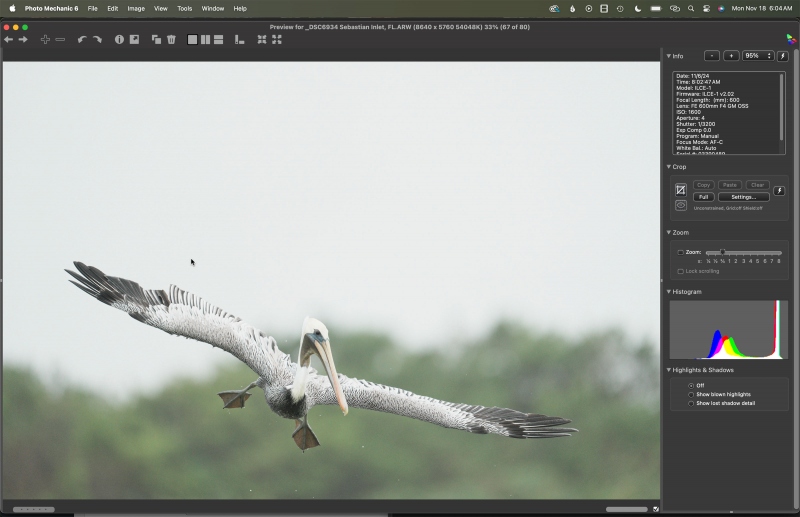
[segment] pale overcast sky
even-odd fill
[[[64,270],[76,259],[150,288],[166,288],[173,282],[272,334],[298,336],[281,347],[295,355],[304,316],[318,316],[331,329],[334,351],[348,343],[335,340],[337,329],[369,329],[390,334],[405,346],[418,348],[479,337],[501,318],[511,318],[537,328],[575,335],[619,325],[634,339],[658,340],[659,272],[658,63],[20,63],[4,63],[3,232],[3,361],[31,365],[41,374],[99,388],[116,397],[156,390],[177,376],[203,377],[228,356],[223,351],[153,330],[72,287]]]

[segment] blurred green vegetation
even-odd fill
[[[301,453],[290,437],[295,424],[270,412],[261,390],[255,389],[245,409],[223,410],[217,391],[242,388],[257,377],[244,365],[222,368],[207,382],[177,380],[156,396],[141,396],[123,404],[113,404],[86,390],[67,386],[52,390],[28,370],[5,364],[3,371],[3,493],[9,499],[148,498],[260,498],[386,498],[489,499],[657,498],[659,494],[659,432],[657,354],[652,343],[629,344],[621,331],[609,330],[571,341],[552,334],[540,334],[513,323],[501,322],[486,337],[459,347],[455,355],[446,348],[410,353],[384,336],[364,333],[336,334],[334,354],[339,371],[351,377],[363,378],[449,401],[511,408],[569,418],[580,432],[570,438],[523,440],[451,430],[407,418],[355,409],[345,418],[336,406],[314,407],[308,418],[323,446]]]

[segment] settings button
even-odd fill
[[[770,192],[749,192],[743,193],[723,192],[719,194],[719,201],[750,202],[762,202],[770,200]]]

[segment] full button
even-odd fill
[[[719,61],[720,59],[720,51],[716,50],[706,50],[704,54],[705,60],[708,61]]]
[[[693,196],[694,201],[705,202],[714,201],[715,197],[714,192],[695,192]]]

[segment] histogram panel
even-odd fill
[[[710,360],[731,359],[787,359],[788,302],[779,300],[767,300],[763,301],[670,301],[670,359],[706,359]]]

